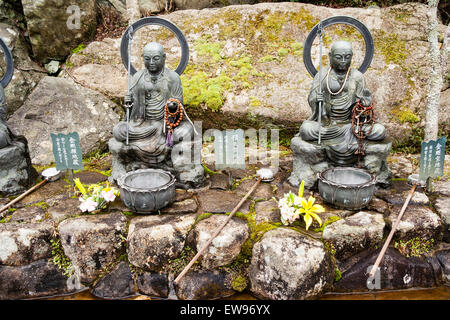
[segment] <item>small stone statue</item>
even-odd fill
[[[117,180],[120,175],[133,170],[152,167],[170,171],[177,177],[179,187],[191,188],[200,186],[204,181],[204,170],[201,163],[195,164],[188,161],[179,161],[183,156],[172,152],[174,146],[183,143],[185,148],[192,148],[195,128],[185,112],[183,105],[183,90],[179,75],[165,66],[165,54],[162,45],[152,41],[143,48],[143,56],[145,69],[136,72],[131,82],[130,94],[125,95],[125,105],[132,105],[131,114],[129,124],[125,121],[118,123],[113,129],[113,137],[109,143],[109,148],[113,155],[113,166],[112,179]],[[127,136],[129,141],[126,145]]]
[[[372,174],[379,175],[384,171],[383,175],[379,177],[379,182],[386,185],[390,183],[390,173],[385,162],[387,156],[386,151],[392,147],[390,142],[379,150],[373,153],[367,142],[381,141],[385,139],[386,131],[384,125],[371,121],[355,127],[355,105],[359,106],[363,110],[372,110],[372,100],[370,91],[367,89],[363,75],[360,71],[350,67],[353,54],[351,42],[339,41],[332,44],[329,54],[330,66],[325,68],[315,76],[308,98],[308,102],[312,110],[312,116],[303,122],[297,135],[291,140],[291,147],[297,157],[294,161],[294,171],[290,178],[291,184],[298,185],[303,179],[310,188],[314,185],[317,173],[331,166],[351,166],[357,164],[368,169]],[[319,102],[322,102],[321,121],[319,125]],[[364,111],[356,116],[364,116]],[[319,134],[321,139],[320,145],[318,144]],[[361,159],[365,162],[360,164]],[[360,158],[365,155],[364,159]]]
[[[3,87],[0,84],[0,196],[5,195],[5,196],[17,194],[26,190],[35,182],[38,175],[36,171],[32,166],[28,148],[28,143],[25,137],[21,136],[16,136],[9,128],[6,121],[7,111],[6,99]]]

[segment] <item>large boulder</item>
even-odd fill
[[[381,249],[375,250],[368,250],[352,257],[338,266],[342,273],[342,278],[334,284],[334,291],[339,292],[358,292],[372,290],[397,290],[418,287],[426,288],[436,286],[440,276],[439,272],[436,272],[432,264],[426,258],[413,257],[407,258],[400,253],[396,249],[389,247],[383,257],[379,266],[379,271],[373,279],[368,277],[370,271],[376,260]]]
[[[326,290],[331,284],[334,278],[335,272],[331,259],[322,242],[305,236],[293,230],[285,228],[278,228],[266,232],[260,241],[255,244],[253,248],[251,263],[249,274],[252,293],[261,298],[286,300],[314,298],[318,296]]]
[[[51,257],[52,253],[52,249],[50,244],[50,240],[53,236],[54,228],[51,223],[27,223],[23,224],[17,223],[0,223],[0,265],[11,266],[19,266],[26,265],[38,260]]]
[[[45,69],[41,68],[38,64],[30,59],[27,44],[25,39],[21,32],[18,28],[8,24],[0,23],[0,37],[6,44],[12,53],[14,62],[14,72],[11,81],[5,89],[6,100],[8,107],[8,114],[13,114],[24,102],[28,96],[39,82],[45,75]],[[5,67],[2,62],[0,65],[0,74],[3,75]],[[3,60],[4,53],[0,50],[0,61]]]
[[[194,300],[217,299],[226,297],[234,294],[235,293],[231,286],[232,279],[230,274],[223,271],[213,270],[215,271],[191,271],[186,274],[175,287],[175,290],[178,298],[182,300]]]
[[[129,266],[125,261],[121,261],[111,272],[101,278],[91,290],[91,292],[94,296],[99,297],[105,299],[116,299],[128,297],[136,294],[133,277]]]
[[[380,244],[383,238],[383,235],[385,224],[382,214],[370,212],[361,211],[351,216],[337,221],[325,227],[323,233],[323,239],[330,242],[336,251],[335,255],[337,259],[345,259],[357,253]]]
[[[10,127],[17,134],[26,135],[28,140],[32,164],[49,164],[54,161],[51,138],[50,133],[60,133],[78,132],[83,155],[102,149],[112,136],[112,128],[119,120],[115,104],[104,96],[92,90],[83,87],[68,79],[51,77],[47,76],[43,79],[29,96],[24,104],[9,120]]]
[[[39,297],[61,295],[72,293],[83,288],[74,278],[68,279],[59,268],[47,259],[42,259],[24,266],[15,267],[0,265],[0,299],[4,300],[8,299],[11,300],[35,298]]]
[[[248,225],[246,221],[238,218],[232,218],[221,231],[213,240],[206,250],[199,259],[202,266],[206,269],[212,269],[229,264],[238,256],[244,243],[247,239],[249,235]],[[204,246],[212,237],[218,228],[224,223],[228,216],[222,215],[213,215],[208,218],[202,220],[196,224],[192,232],[193,244],[197,251],[201,250]]]
[[[364,23],[370,30],[374,38],[375,54],[371,67],[365,74],[367,85],[372,92],[378,121],[387,126],[387,136],[396,139],[410,139],[413,127],[423,126],[428,78],[428,50],[426,25],[427,17],[427,8],[425,4],[409,3],[386,8],[350,8],[336,9],[302,3],[262,3],[254,5],[229,6],[217,9],[179,10],[163,16],[176,23],[186,36],[190,49],[190,64],[182,76],[185,104],[191,108],[191,113],[205,120],[204,127],[216,125],[217,114],[210,111],[221,111],[226,117],[227,124],[261,126],[271,122],[280,125],[297,125],[312,114],[307,101],[312,79],[304,66],[302,56],[303,45],[310,30],[322,19],[337,15],[346,15],[354,17]],[[69,62],[73,76],[78,80],[86,82],[89,86],[114,97],[123,97],[127,90],[126,71],[120,58],[119,38],[90,43],[81,54],[72,55]],[[177,39],[164,28],[150,27],[141,31],[134,41],[132,52],[133,63],[138,70],[143,67],[141,56],[144,43],[156,39],[165,46],[169,68],[177,67],[181,51]],[[346,38],[352,41],[354,48],[354,65],[358,66],[362,61],[365,50],[362,38],[353,28],[344,26],[328,27],[324,53],[326,57],[331,41]],[[443,105],[441,123],[448,121],[449,104]],[[317,66],[319,49],[316,41],[312,49],[312,55]],[[446,27],[440,23],[438,28],[440,36],[444,34]],[[103,77],[104,72],[112,76]]]
[[[97,25],[96,14],[96,0],[74,0],[69,3],[64,1],[54,0],[32,1],[34,0],[23,0],[22,3],[27,25],[27,29],[33,52],[35,58],[42,63],[46,63],[51,60],[64,60],[71,52],[75,48],[81,43],[88,41],[93,37]]]
[[[152,271],[158,271],[170,260],[176,259],[184,248],[185,242],[187,235],[195,221],[196,214],[191,214],[187,215],[175,215],[153,216],[147,216],[135,218],[131,220],[128,233],[127,244],[127,252],[129,261],[132,265]]]
[[[440,217],[428,207],[421,205],[409,205],[406,209],[395,233],[394,238],[398,240],[407,240],[415,238],[419,238],[423,241],[432,240],[436,242],[442,239],[443,224]],[[402,208],[398,205],[393,207],[391,213],[387,218],[387,223],[391,228],[395,222],[401,209]]]
[[[82,216],[65,220],[59,224],[58,229],[65,255],[69,258],[76,273],[80,275],[81,282],[90,283],[96,279],[100,274],[101,270],[117,259],[123,250],[124,246],[123,239],[126,230],[127,220],[125,216],[116,212],[116,213],[94,216]]]

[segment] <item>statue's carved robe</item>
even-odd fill
[[[351,69],[345,86],[341,93],[337,95],[331,95],[327,88],[326,76],[330,67],[326,67],[322,72],[318,72],[315,77],[308,98],[308,102],[312,110],[312,115],[309,119],[304,121],[300,129],[299,136],[306,141],[318,141],[319,131],[319,125],[318,121],[319,111],[319,105],[317,101],[317,94],[320,89],[320,80],[322,83],[322,92],[324,97],[324,101],[322,105],[322,114],[326,114],[329,118],[331,124],[326,124],[323,116],[320,128],[321,136],[321,143],[325,147],[328,157],[334,162],[338,164],[345,165],[353,163],[357,159],[354,154],[358,146],[358,141],[352,131],[351,121],[352,115],[352,110],[356,102],[363,96],[363,92],[366,88],[364,79],[362,73],[355,69]],[[385,129],[383,125],[376,123],[367,137],[367,140],[379,141],[384,139],[385,135]],[[330,75],[330,88],[332,92],[338,92],[341,87],[340,83]],[[365,124],[363,129],[367,134],[371,126]]]
[[[164,116],[164,107],[168,99],[173,98],[177,99],[183,104],[183,94],[181,82],[179,75],[175,72],[167,68],[165,68],[161,76],[157,78],[155,82],[152,82],[150,75],[146,69],[138,71],[133,77],[131,87],[131,91],[133,99],[133,105],[130,116],[129,129],[128,135],[129,139],[129,147],[134,150],[136,154],[142,161],[150,163],[157,163],[161,162],[165,159],[171,148],[166,145],[166,135],[167,131],[165,127]],[[174,144],[182,140],[187,140],[193,137],[193,129],[191,124],[183,120],[178,127],[174,128],[173,139]],[[113,130],[114,138],[119,141],[125,143],[126,137],[127,123],[124,121],[116,125]]]

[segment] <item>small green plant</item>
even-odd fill
[[[335,282],[338,282],[342,277],[341,270],[340,272],[339,268],[336,267],[335,272]]]
[[[52,249],[52,261],[58,268],[62,270],[64,275],[68,278],[70,278],[74,273],[74,269],[69,258],[65,255],[61,242],[60,238],[56,238],[58,239],[51,239],[50,241]]]
[[[74,54],[79,54],[87,47],[83,44],[78,45],[75,49],[72,50],[73,55]]]
[[[247,286],[247,279],[243,276],[239,274],[232,280],[232,286],[233,290],[238,291],[236,292],[241,292],[245,290]]]
[[[419,237],[415,237],[406,241],[400,240],[394,242],[394,246],[397,250],[408,258],[413,256],[418,257],[422,256],[430,251],[434,244],[434,239],[425,240]]]

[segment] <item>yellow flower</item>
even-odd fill
[[[304,217],[303,217],[306,224],[306,230],[309,230],[308,229],[312,223],[313,219],[313,218],[318,222],[321,227],[322,223],[322,222],[320,218],[317,214],[318,213],[324,212],[325,210],[322,206],[318,204],[314,204],[315,200],[315,198],[311,196],[310,196],[307,201],[303,198],[301,199],[302,207],[299,209],[300,213],[304,213]]]
[[[83,196],[87,194],[87,192],[84,186],[81,182],[79,178],[75,178],[74,181],[75,185],[82,194]]]

